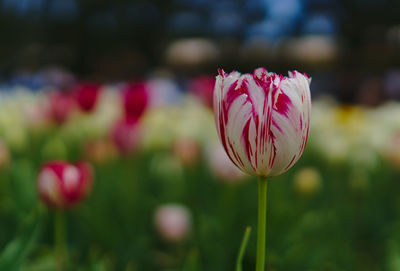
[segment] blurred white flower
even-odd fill
[[[154,219],[155,226],[159,233],[165,240],[170,241],[176,242],[184,240],[190,232],[191,226],[191,215],[189,210],[185,206],[177,204],[166,204],[157,208],[155,212]]]
[[[209,142],[217,138],[217,134],[215,130],[213,116],[212,112],[195,99],[192,97],[186,97],[180,105],[151,108],[146,112],[141,121],[143,129],[142,131],[143,135],[143,147],[146,149],[168,149],[174,143],[177,138],[189,138],[197,141],[202,144]]]
[[[195,38],[190,39],[185,39],[177,40],[171,43],[166,50],[165,57],[168,63],[173,66],[180,67],[191,67],[200,65],[214,61],[218,58],[219,54],[218,48],[216,46],[211,40],[205,39]]]
[[[215,176],[219,179],[228,183],[235,183],[239,181],[243,180],[248,176],[236,167],[230,159],[222,146],[219,142],[215,142],[214,144],[210,144],[207,149],[207,160],[210,168]]]

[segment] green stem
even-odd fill
[[[64,212],[60,210],[55,212],[54,223],[55,228],[54,229],[55,254],[57,259],[57,261],[58,271],[64,271],[67,261],[66,235],[65,226],[65,216]]]
[[[236,266],[236,271],[242,271],[242,261],[247,245],[250,236],[251,230],[251,228],[249,227],[247,227],[244,234],[237,259]]]
[[[258,181],[258,223],[257,246],[256,270],[257,271],[264,271],[265,262],[266,234],[266,224],[267,202],[267,178],[259,176]]]

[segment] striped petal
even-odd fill
[[[243,171],[252,175],[269,176],[276,176],[282,174],[295,164],[303,152],[308,136],[311,111],[311,100],[309,86],[310,80],[304,75],[298,72],[289,73],[289,78],[272,73],[268,73],[266,69],[260,68],[255,70],[253,74],[240,75],[237,71],[227,74],[221,69],[216,79],[214,94],[214,114],[218,133],[225,150],[233,163]]]

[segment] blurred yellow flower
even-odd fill
[[[321,176],[319,172],[316,168],[312,167],[305,167],[296,172],[295,177],[294,175],[293,183],[295,191],[300,195],[308,196],[316,194],[321,188],[322,184],[322,180]]]

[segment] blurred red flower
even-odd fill
[[[123,106],[126,118],[136,120],[140,118],[144,112],[148,105],[149,101],[149,94],[147,88],[147,84],[144,82],[137,83],[130,83],[124,88],[122,97],[123,99]]]
[[[83,82],[81,83],[76,85],[75,89],[74,89],[76,101],[82,111],[86,112],[90,112],[95,108],[100,92],[101,85],[91,82]]]
[[[193,78],[189,83],[189,87],[188,85],[189,91],[190,91],[195,95],[207,106],[211,108],[213,107],[213,95],[215,83],[215,78],[214,76],[204,75],[205,76],[200,76]]]

